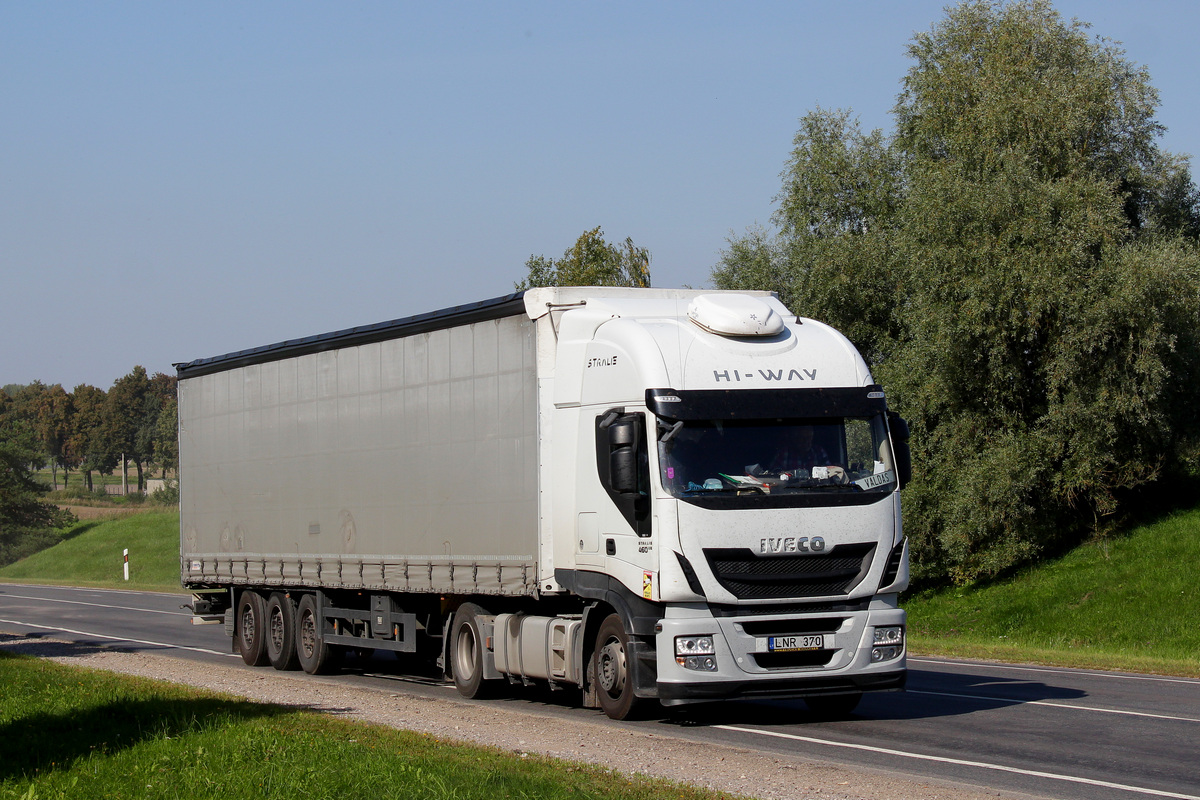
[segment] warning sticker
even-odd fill
[[[643,597],[646,599],[652,599],[653,581],[653,572],[649,571],[643,571]]]

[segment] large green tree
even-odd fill
[[[101,389],[85,384],[77,385],[72,393],[74,412],[68,444],[68,449],[73,459],[83,473],[85,486],[90,492],[93,488],[92,472],[97,471],[109,475],[117,464],[119,452],[107,437],[105,423],[106,393]]]
[[[636,246],[630,237],[617,245],[607,243],[601,228],[598,227],[584,232],[560,259],[547,258],[542,255],[531,255],[525,265],[527,273],[525,279],[514,286],[518,290],[542,286],[613,286],[646,287],[651,286],[650,269],[651,255],[647,249]]]
[[[143,366],[138,365],[128,374],[116,380],[107,394],[104,415],[104,436],[122,460],[134,462],[137,473],[136,491],[144,491],[144,469],[152,454],[152,436],[146,436],[148,405],[157,413],[149,379]]]
[[[803,119],[784,178],[773,240],[756,231],[731,241],[713,275],[717,285],[784,289],[799,312],[837,324],[862,346],[912,426],[914,453],[921,476],[907,492],[906,519],[917,576],[967,581],[999,572],[1058,545],[1068,544],[1116,519],[1133,491],[1195,456],[1199,428],[1194,390],[1200,371],[1200,258],[1195,240],[1200,214],[1187,160],[1160,150],[1157,98],[1146,70],[1129,62],[1113,43],[1090,37],[1083,23],[1064,21],[1047,2],[966,2],[910,43],[911,66],[895,109],[896,134],[862,133],[846,112],[817,111]],[[756,282],[753,268],[769,255],[783,279],[777,285]]]
[[[9,563],[56,542],[59,536],[51,529],[64,527],[75,521],[75,516],[41,499],[48,487],[36,481],[30,469],[31,453],[10,442],[0,441],[0,566]]]
[[[68,443],[71,431],[73,408],[72,398],[59,383],[45,388],[36,399],[34,411],[34,423],[42,450],[48,458],[51,469],[53,488],[58,489],[57,469],[61,466],[64,471],[64,486],[68,480],[70,468],[74,465]]]

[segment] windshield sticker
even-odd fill
[[[891,483],[895,480],[893,470],[886,470],[886,471],[870,475],[853,482],[865,490],[877,488]]]

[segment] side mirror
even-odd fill
[[[638,491],[638,445],[637,424],[635,419],[626,418],[608,427],[609,453],[609,481],[612,491],[622,494],[632,494]]]
[[[912,463],[909,442],[910,431],[907,423],[897,412],[889,411],[887,413],[889,428],[891,432],[900,489],[902,489],[912,481]]]

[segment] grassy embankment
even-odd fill
[[[917,653],[1200,676],[1200,628],[1192,622],[1200,616],[1200,590],[1191,577],[1191,566],[1200,563],[1200,511],[1199,507],[1135,529],[1126,536],[1103,544],[1085,544],[1060,559],[1043,562],[1005,581],[986,586],[950,589],[906,597],[911,650]],[[0,579],[180,592],[178,573],[178,513],[149,511],[125,518],[80,523],[61,544],[1,569]],[[121,550],[127,546],[131,552],[131,581],[121,581]]]
[[[717,800],[730,796],[649,779],[630,779],[603,769],[536,756],[520,757],[495,749],[445,743],[430,736],[346,721],[314,713],[255,703],[153,681],[61,666],[46,660],[0,655],[0,682],[5,700],[0,706],[0,798],[148,798],[219,797],[223,800],[270,797],[513,798],[635,800],[669,797],[691,800]]]
[[[83,520],[65,532],[60,543],[0,569],[0,580],[7,581],[175,592],[181,591],[179,572],[179,516],[176,510],[147,510],[119,517]],[[123,551],[126,547],[130,552],[130,581],[123,580]]]
[[[1040,563],[1003,582],[974,588],[948,589],[907,598],[910,646],[915,652],[1082,667],[1200,676],[1200,596],[1192,568],[1200,562],[1200,508],[1194,508],[1136,528],[1123,537],[1103,543],[1086,544],[1058,559]]]

